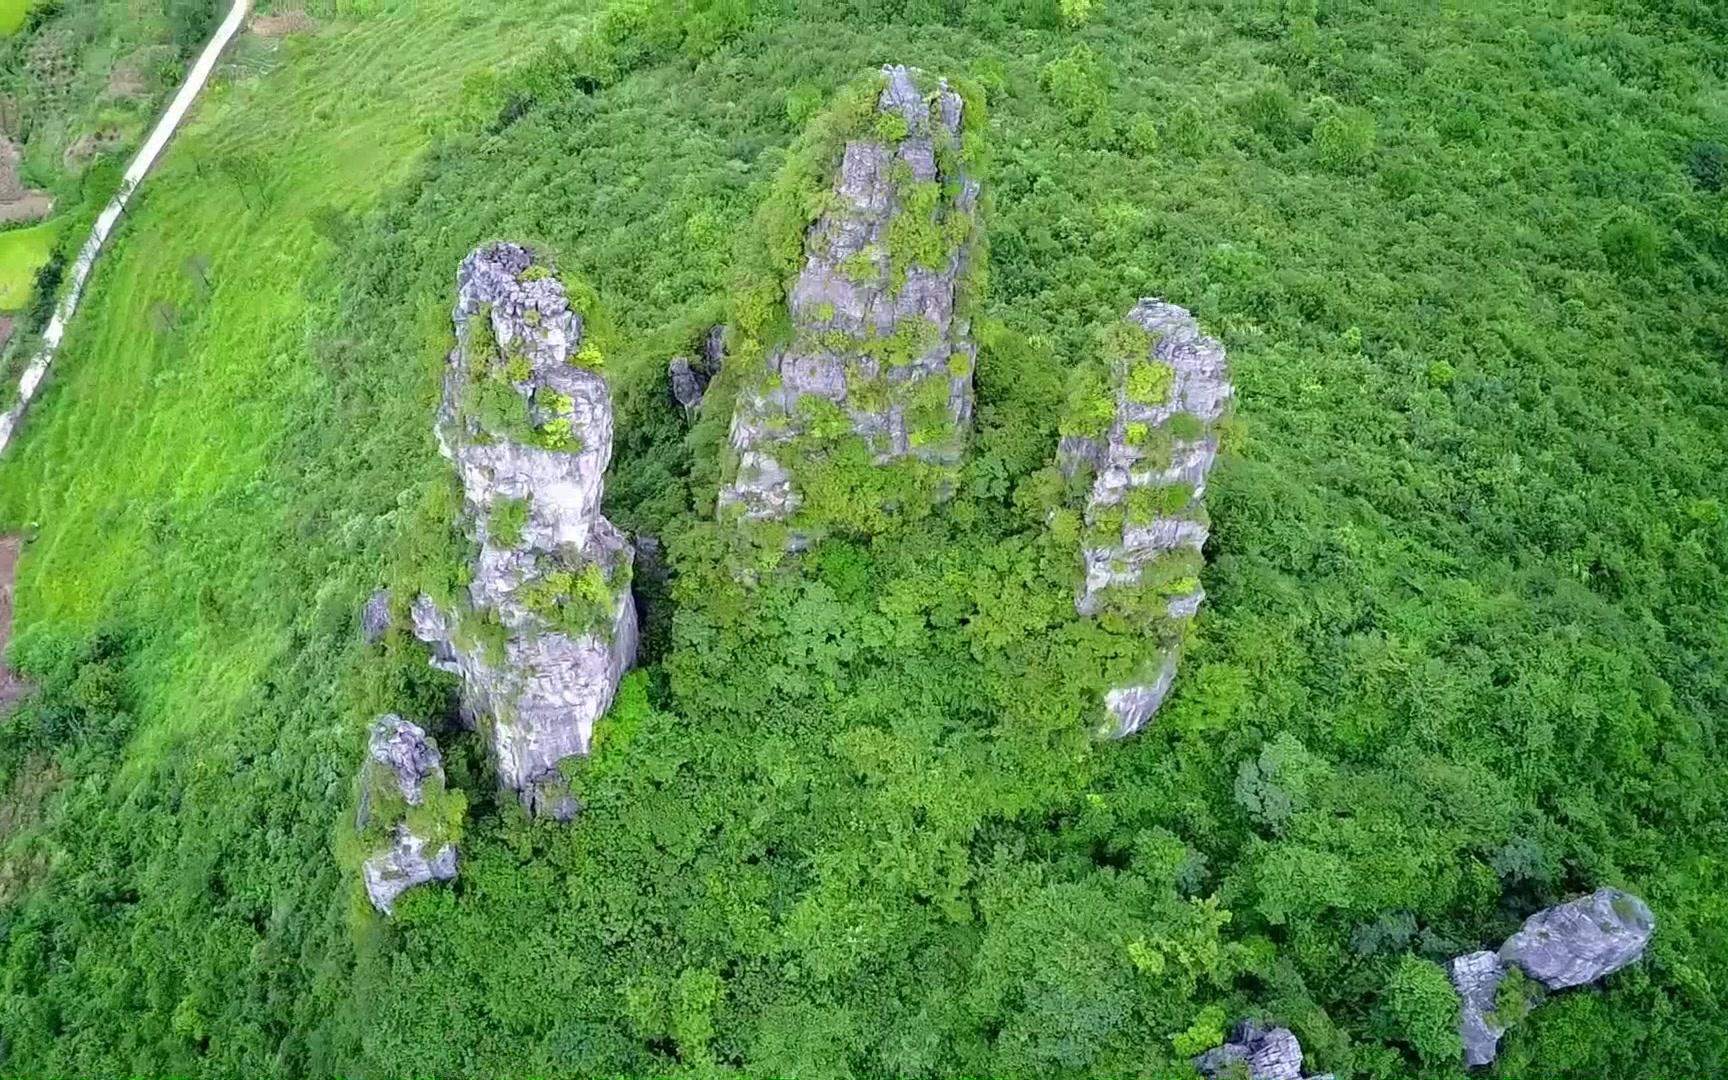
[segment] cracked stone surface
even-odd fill
[[[1303,1058],[1299,1040],[1289,1029],[1281,1027],[1268,1029],[1252,1021],[1245,1021],[1237,1025],[1230,1041],[1193,1059],[1194,1069],[1204,1077],[1230,1080],[1245,1075],[1250,1080],[1303,1080]]]
[[[595,722],[609,707],[619,681],[635,660],[639,630],[629,582],[633,555],[628,540],[599,513],[612,446],[613,413],[605,379],[577,365],[585,331],[581,315],[570,308],[564,288],[524,247],[503,243],[475,251],[461,264],[454,317],[459,345],[450,356],[436,427],[440,450],[455,463],[464,490],[463,528],[480,545],[467,595],[450,611],[423,595],[412,604],[414,634],[432,646],[434,665],[462,676],[464,717],[488,732],[502,783],[517,792],[530,812],[567,820],[577,811],[557,767],[560,761],[589,753]],[[481,391],[494,394],[491,411],[473,404]],[[509,424],[498,421],[500,410],[515,417]]]
[[[794,514],[801,505],[789,443],[807,432],[812,401],[837,407],[853,435],[863,438],[878,465],[908,458],[949,465],[956,463],[972,419],[975,352],[969,317],[957,310],[957,293],[972,256],[980,185],[967,174],[958,157],[964,102],[948,83],[903,66],[884,67],[877,112],[903,121],[907,135],[897,140],[861,135],[846,143],[828,208],[806,233],[804,266],[788,292],[793,337],[769,353],[767,378],[740,389],[729,436],[738,467],[718,502],[749,520],[779,520]],[[902,214],[922,214],[941,235],[940,255],[929,265],[891,253],[890,236]]]
[[[1075,603],[1079,615],[1092,617],[1104,609],[1114,593],[1132,592],[1150,584],[1151,570],[1168,556],[1189,554],[1196,561],[1210,533],[1203,506],[1208,476],[1219,452],[1216,426],[1233,396],[1223,345],[1203,333],[1188,310],[1152,297],[1141,301],[1126,317],[1150,338],[1148,356],[1112,366],[1109,382],[1115,409],[1107,430],[1095,436],[1066,436],[1060,442],[1059,461],[1066,476],[1090,475],[1091,484],[1085,507],[1084,580]],[[1106,698],[1106,734],[1123,738],[1147,727],[1174,685],[1184,625],[1197,614],[1206,596],[1196,574],[1174,578],[1161,596],[1152,635],[1159,647],[1145,665],[1143,680],[1110,690]],[[1169,389],[1162,401],[1140,401],[1129,393],[1130,371],[1143,361],[1168,370]]]

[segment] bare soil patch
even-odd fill
[[[252,33],[261,37],[281,37],[292,33],[311,32],[319,26],[317,20],[303,10],[272,13],[253,17],[249,27]]]
[[[100,155],[113,152],[125,143],[125,133],[113,125],[105,125],[101,129],[83,134],[69,146],[63,155],[63,162],[69,171],[79,172],[92,160]]]
[[[42,219],[52,211],[53,202],[45,193],[27,187],[19,177],[19,167],[22,156],[21,150],[11,139],[0,137],[0,222],[29,222]]]
[[[155,90],[161,80],[159,74],[163,66],[173,55],[173,47],[162,45],[147,45],[139,48],[117,62],[112,69],[103,95],[104,99],[126,101],[146,98]]]
[[[0,711],[25,694],[29,688],[25,682],[11,672],[5,661],[12,636],[14,604],[14,586],[17,563],[23,547],[22,538],[17,536],[0,536]]]

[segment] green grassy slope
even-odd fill
[[[5,0],[0,6],[0,35],[8,35],[17,31],[23,24],[30,6],[30,0]]]
[[[16,229],[0,234],[0,311],[9,312],[18,310],[29,300],[36,273],[47,260],[52,252],[60,223],[52,222],[24,229]]]
[[[67,782],[5,841],[5,1067],[25,1072],[536,1073],[737,1069],[792,1075],[1165,1075],[1250,1008],[1295,1025],[1320,1069],[1344,1076],[1455,1076],[1430,961],[1495,940],[1532,908],[1606,881],[1640,890],[1663,924],[1648,961],[1597,991],[1550,1000],[1508,1037],[1504,1075],[1708,1074],[1721,1066],[1723,768],[1716,750],[1725,705],[1722,311],[1728,213],[1708,142],[1725,122],[1720,18],[1704,7],[1610,4],[1535,15],[1516,5],[1295,5],[1193,2],[1148,9],[1107,3],[1076,29],[1035,5],[780,5],[735,24],[701,4],[681,47],[617,17],[610,49],[546,61],[504,113],[483,75],[582,13],[393,5],[288,42],[281,63],[214,96],[138,204],[17,456],[0,465],[0,525],[39,525],[20,580],[20,656],[85,718],[123,714],[115,735],[50,742]],[[493,802],[473,741],[449,735],[452,773],[475,807],[458,888],[412,893],[389,932],[362,916],[330,855],[365,721],[381,705],[428,709],[446,692],[404,643],[361,657],[351,619],[368,588],[410,578],[445,471],[428,437],[456,260],[492,237],[536,242],[602,299],[621,421],[610,513],[666,533],[685,583],[650,616],[657,664],[625,692],[579,785],[591,812],[571,831],[529,825]],[[713,420],[687,440],[660,387],[665,357],[721,311],[733,244],[814,101],[889,58],[976,77],[992,98],[993,268],[977,453],[946,519],[871,543],[829,544],[751,597],[731,589],[692,510],[712,495]],[[1063,372],[1139,294],[1188,304],[1229,344],[1240,413],[1212,492],[1211,598],[1174,699],[1154,731],[1120,748],[1088,745],[1061,559],[1043,537],[1035,471],[1051,454]],[[117,628],[113,660],[72,647],[102,622]]]

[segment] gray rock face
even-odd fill
[[[1131,355],[1107,357],[1109,401],[1097,403],[1088,427],[1062,438],[1058,460],[1066,476],[1090,475],[1091,484],[1084,511],[1086,529],[1082,553],[1085,575],[1075,606],[1082,616],[1096,615],[1114,603],[1144,623],[1158,646],[1141,680],[1108,693],[1106,734],[1121,738],[1144,729],[1161,706],[1173,685],[1185,624],[1197,614],[1205,595],[1199,581],[1200,553],[1210,531],[1203,504],[1208,476],[1219,450],[1215,426],[1233,395],[1222,344],[1203,334],[1187,310],[1154,298],[1141,301],[1129,314]]]
[[[391,847],[365,860],[361,870],[368,895],[376,909],[386,915],[392,914],[395,901],[407,890],[421,884],[454,880],[457,875],[457,851],[453,844],[444,844],[428,855],[426,841],[410,832],[404,823],[394,829]]]
[[[361,612],[360,622],[362,637],[366,644],[375,645],[388,633],[393,624],[390,606],[392,597],[388,590],[378,590],[371,595]]]
[[[435,742],[423,729],[394,714],[385,714],[373,727],[369,741],[368,756],[372,764],[384,770],[387,777],[391,779],[407,805],[417,807],[423,804],[425,783],[432,779],[443,780],[442,759]]]
[[[700,404],[707,386],[707,379],[701,376],[688,357],[677,356],[670,361],[668,367],[668,378],[670,390],[674,401],[687,411],[696,409]]]
[[[397,898],[408,889],[428,882],[453,880],[457,873],[457,853],[454,844],[438,843],[416,834],[395,802],[397,795],[406,807],[421,807],[426,801],[428,784],[442,790],[444,779],[439,749],[423,729],[391,713],[380,718],[370,732],[367,755],[362,771],[356,829],[364,832],[374,812],[389,812],[389,845],[364,860],[361,873],[371,902],[381,913],[390,914]]]
[[[563,286],[519,246],[504,244],[478,250],[464,261],[458,274],[457,345],[450,358],[436,428],[441,450],[455,462],[464,490],[464,526],[481,545],[471,584],[457,610],[442,610],[424,595],[413,604],[414,633],[433,647],[433,663],[462,676],[464,715],[489,730],[502,782],[519,793],[531,812],[574,813],[556,764],[589,751],[594,723],[608,709],[619,680],[635,659],[638,621],[629,585],[633,558],[628,541],[599,512],[612,441],[612,408],[605,379],[578,366],[583,335],[582,316],[570,310]]]
[[[1467,1068],[1490,1064],[1497,1056],[1499,1040],[1506,1030],[1490,1019],[1495,1010],[1497,990],[1506,973],[1496,954],[1490,951],[1480,951],[1456,958],[1450,963],[1449,976],[1461,999],[1460,1032],[1464,1048],[1464,1062]]]
[[[1502,962],[1514,964],[1552,991],[1591,983],[1628,965],[1642,955],[1655,929],[1654,915],[1640,898],[1606,887],[1587,896],[1533,915],[1498,951]]]
[[[1302,1080],[1302,1049],[1296,1036],[1287,1028],[1267,1029],[1251,1021],[1238,1024],[1231,1041],[1195,1058],[1193,1063],[1196,1070],[1204,1077],[1225,1079],[1244,1076],[1252,1080]]]
[[[1466,1066],[1487,1065],[1495,1060],[1504,1027],[1495,1021],[1496,995],[1502,980],[1514,967],[1552,991],[1590,984],[1632,963],[1641,956],[1654,932],[1655,916],[1640,898],[1606,887],[1588,896],[1536,913],[1495,952],[1481,951],[1456,958],[1450,965],[1451,980],[1461,999],[1460,1027]]]
[[[1159,659],[1155,675],[1149,682],[1111,689],[1106,694],[1105,705],[1110,727],[1107,733],[1113,737],[1123,738],[1142,730],[1158,712],[1173,686],[1178,666],[1178,653],[1173,650],[1164,653]]]
[[[741,386],[729,436],[739,464],[718,502],[748,520],[779,520],[795,514],[802,502],[792,474],[792,442],[815,434],[860,437],[880,466],[905,458],[942,465],[957,464],[973,410],[972,381],[976,358],[969,318],[958,298],[973,255],[980,186],[967,175],[959,153],[964,101],[948,84],[903,66],[883,68],[876,129],[847,141],[827,209],[806,233],[804,267],[789,291],[792,339],[769,352],[763,377]]]
[[[674,357],[668,364],[668,381],[673,400],[688,413],[699,407],[712,380],[720,371],[724,363],[726,326],[716,324],[704,337],[699,357],[694,359],[683,356]]]

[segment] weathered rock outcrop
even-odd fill
[[[578,810],[557,768],[559,761],[588,753],[596,720],[608,709],[619,680],[635,659],[638,623],[630,588],[632,557],[629,542],[599,512],[612,443],[612,407],[604,378],[582,367],[584,320],[570,308],[563,286],[521,246],[503,244],[478,250],[463,262],[458,277],[457,346],[450,356],[436,428],[441,451],[455,462],[464,492],[463,527],[481,546],[466,596],[447,610],[423,595],[412,605],[415,634],[433,646],[435,664],[462,676],[464,716],[485,727],[494,747],[501,781],[519,794],[530,812],[568,820]]]
[[[1237,1025],[1230,1041],[1195,1058],[1194,1067],[1202,1076],[1227,1080],[1244,1077],[1248,1080],[1303,1080],[1303,1061],[1301,1045],[1295,1035],[1287,1028],[1266,1028],[1252,1021],[1245,1021]],[[1312,1080],[1330,1080],[1330,1076],[1312,1078]]]
[[[376,591],[369,597],[360,614],[360,626],[362,638],[366,644],[373,645],[381,641],[393,626],[393,618],[391,610],[391,592],[385,588]]]
[[[961,146],[965,101],[947,82],[898,65],[884,68],[873,122],[848,138],[825,211],[806,232],[803,269],[787,291],[792,329],[790,339],[769,349],[764,370],[746,377],[736,402],[729,441],[738,461],[731,481],[720,493],[719,506],[748,520],[778,520],[794,516],[805,500],[796,477],[801,458],[841,438],[861,439],[876,467],[907,461],[946,467],[957,463],[972,416],[975,360],[966,287],[974,256],[980,184],[968,174]]]
[[[1451,962],[1449,972],[1451,980],[1460,997],[1460,1034],[1464,1049],[1465,1066],[1474,1067],[1491,1063],[1497,1055],[1499,1040],[1506,1030],[1495,1018],[1497,991],[1506,973],[1496,954],[1490,951],[1480,951],[1456,958]]]
[[[1076,599],[1077,612],[1088,617],[1112,608],[1142,626],[1157,644],[1138,681],[1111,691],[1106,700],[1109,733],[1121,737],[1140,731],[1161,706],[1173,685],[1185,624],[1197,613],[1205,595],[1200,583],[1201,551],[1210,531],[1203,504],[1208,475],[1219,450],[1216,426],[1232,395],[1223,345],[1203,333],[1186,309],[1147,298],[1105,336],[1102,368],[1084,369],[1065,421],[1059,455],[1065,475],[1091,477],[1085,504],[1082,554],[1085,576]]]
[[[1507,1021],[1496,1015],[1500,985],[1513,968],[1553,991],[1591,984],[1639,959],[1654,933],[1655,917],[1641,898],[1607,887],[1587,896],[1534,914],[1496,952],[1480,951],[1454,959],[1450,967],[1451,980],[1461,999],[1460,1029],[1467,1066],[1489,1065],[1495,1058]]]
[[[392,714],[381,717],[371,731],[366,758],[362,767],[356,828],[362,837],[377,833],[374,822],[382,825],[384,845],[365,858],[361,871],[369,899],[380,912],[390,914],[398,897],[412,887],[429,882],[453,880],[457,874],[457,848],[448,838],[448,823],[443,816],[449,807],[435,804],[446,798],[441,756],[434,741],[420,727]]]
[[[717,324],[705,335],[698,358],[675,356],[668,364],[668,383],[673,400],[689,414],[699,407],[711,382],[719,373],[724,363],[726,326]]]
[[[1654,931],[1654,915],[1641,899],[1615,889],[1605,888],[1587,896],[1535,914],[1500,948],[1500,960],[1517,967],[1552,991],[1592,983],[1628,965],[1642,955]]]

